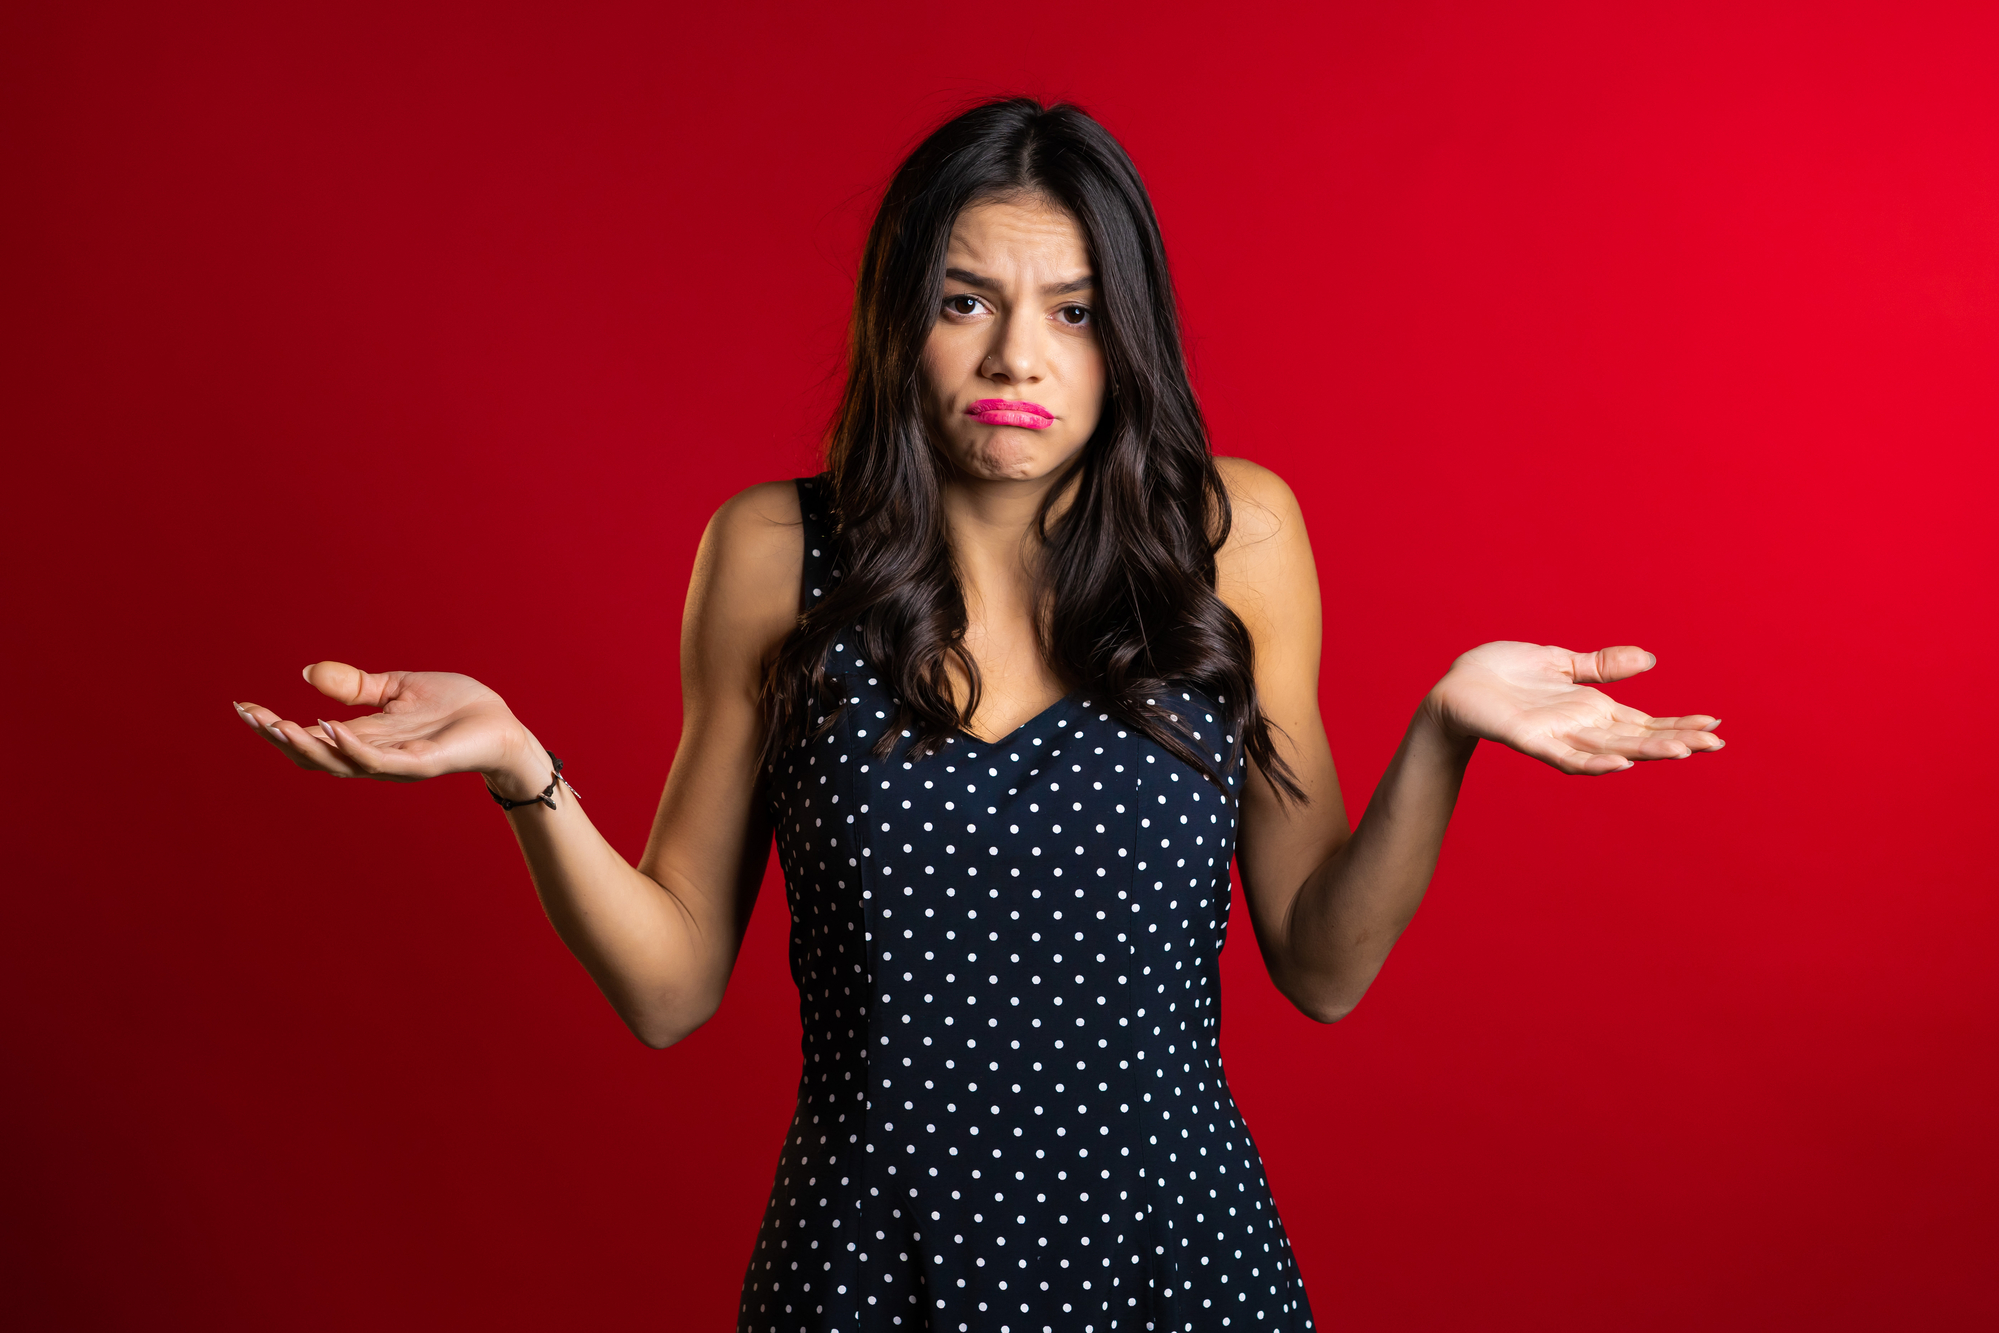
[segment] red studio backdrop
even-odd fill
[[[408,788],[301,775],[241,728],[230,699],[319,716],[298,669],[314,659],[465,671],[492,683],[569,764],[600,827],[636,857],[678,732],[678,616],[705,518],[744,485],[816,471],[861,234],[887,173],[924,130],[970,100],[1006,90],[1081,101],[1123,139],[1156,195],[1217,446],[1287,477],[1308,515],[1327,600],[1324,714],[1357,813],[1420,696],[1459,650],[1492,638],[1652,648],[1658,669],[1612,691],[1643,708],[1724,716],[1724,754],[1584,781],[1488,747],[1475,760],[1430,898],[1364,1004],[1337,1026],[1312,1025],[1274,993],[1239,914],[1225,954],[1224,1052],[1326,1329],[1992,1328],[1999,1319],[1999,977],[1993,856],[1994,502],[1999,387],[1999,18],[1989,4],[1474,5],[1404,1],[1295,6],[557,5],[13,5],[0,17],[7,675],[4,1186],[0,1321],[19,1329],[728,1328],[799,1070],[782,894],[767,884],[722,1012],[665,1053],[633,1041],[544,923],[501,817],[470,777]]]

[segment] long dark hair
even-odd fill
[[[891,689],[897,714],[874,748],[886,757],[906,729],[912,755],[932,754],[977,712],[981,678],[963,643],[968,617],[950,551],[940,493],[948,466],[927,436],[918,359],[940,310],[946,250],[954,221],[965,207],[985,200],[1038,196],[1069,212],[1087,239],[1097,281],[1096,319],[1110,387],[1096,431],[1039,513],[1042,648],[1053,670],[1100,707],[1217,782],[1243,750],[1281,792],[1303,799],[1258,707],[1248,630],[1216,594],[1216,555],[1229,531],[1232,510],[1186,370],[1174,294],[1157,220],[1137,171],[1117,141],[1081,108],[1014,97],[973,107],[932,132],[897,169],[868,236],[852,318],[848,378],[828,447],[838,580],[781,644],[764,686],[769,757],[830,725],[842,696],[825,665],[829,644],[852,629]],[[1221,704],[1229,746],[1222,758],[1191,744],[1185,706],[1169,693],[1175,684],[1196,686]],[[971,688],[955,705],[946,664],[954,661]]]

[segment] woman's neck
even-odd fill
[[[1072,465],[1038,478],[996,480],[955,475],[945,478],[940,498],[953,555],[963,581],[985,583],[990,581],[1034,583],[1041,548],[1038,517],[1051,490],[1060,492],[1048,516],[1057,521],[1073,498]]]
[[[953,558],[968,616],[964,648],[979,667],[982,689],[975,731],[985,735],[1001,734],[1041,711],[1067,688],[1043,657],[1039,620],[1042,609],[1039,570],[1041,547],[1037,518],[1050,491],[1063,484],[1060,475],[1040,479],[1009,481],[951,479],[941,495]],[[962,701],[966,683],[951,671]],[[1056,506],[1066,507],[1070,496],[1061,493]]]

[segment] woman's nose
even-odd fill
[[[1018,383],[1037,379],[1037,351],[1032,344],[1032,331],[1018,326],[1010,319],[1000,330],[998,341],[982,363],[981,374],[995,382]]]

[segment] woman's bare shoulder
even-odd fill
[[[804,552],[802,516],[796,487],[790,480],[755,484],[724,501],[710,520],[699,546],[689,590],[686,627],[698,650],[760,658],[789,633],[798,615]]]
[[[794,481],[782,480],[754,484],[730,497],[718,508],[710,523],[710,534],[735,546],[753,549],[774,542],[781,544],[779,535],[789,532],[793,546],[798,546],[802,520],[797,485]]]
[[[1230,497],[1232,521],[1228,537],[1217,555],[1217,594],[1244,622],[1257,646],[1260,677],[1275,663],[1310,657],[1315,672],[1320,612],[1316,569],[1299,504],[1287,484],[1275,473],[1245,459],[1218,458],[1216,462]]]
[[[1304,541],[1304,517],[1293,491],[1278,474],[1256,463],[1243,458],[1219,457],[1214,460],[1230,499],[1231,531],[1222,553],[1284,540]]]

